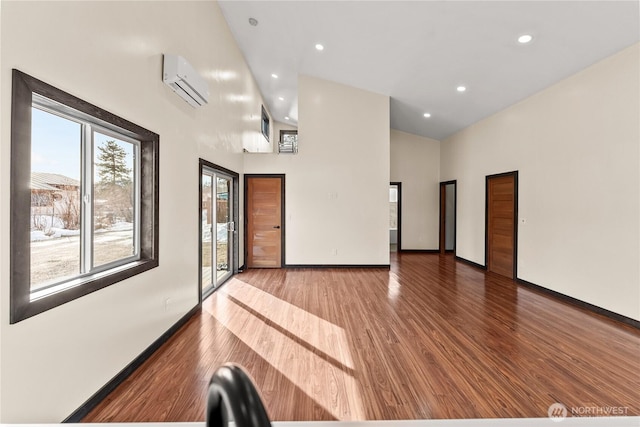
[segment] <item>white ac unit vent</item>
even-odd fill
[[[163,73],[163,82],[166,84],[182,98],[192,106],[197,107],[208,103],[209,91],[207,83],[184,58],[178,55],[168,54],[164,54]]]

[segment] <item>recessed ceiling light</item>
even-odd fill
[[[431,114],[429,113],[425,113],[422,115],[426,118],[430,118],[431,116]]]
[[[324,46],[321,44],[316,44],[315,46],[316,50],[320,51],[324,50]]]
[[[277,98],[281,101],[284,101],[284,98],[283,97],[279,97]]]
[[[284,119],[286,120],[290,120],[291,119],[287,116],[286,115]]]
[[[248,22],[249,22],[250,25],[255,27],[256,26],[258,25],[258,20],[257,20],[254,18],[249,18]]]
[[[271,77],[275,79],[278,79],[278,75],[274,73],[270,75],[272,76]]]
[[[464,92],[466,91],[466,87],[464,86],[458,86],[456,90],[459,92]]]
[[[528,34],[525,34],[518,37],[518,42],[522,44],[526,44],[531,42],[533,40],[533,36],[532,36]]]

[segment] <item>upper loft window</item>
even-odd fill
[[[280,140],[278,146],[278,153],[286,153],[297,154],[298,150],[298,130],[280,130]]]
[[[13,79],[12,122],[11,195],[11,323],[17,322],[157,266],[158,220],[158,135],[70,95],[14,69]]]
[[[270,133],[270,120],[269,116],[266,111],[266,110],[263,105],[261,108],[261,131],[264,136],[268,142],[270,139],[269,135]]]

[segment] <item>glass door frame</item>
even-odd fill
[[[233,275],[238,273],[239,251],[239,174],[230,170],[214,164],[203,159],[199,159],[199,187],[198,231],[199,229],[198,247],[198,293],[200,302],[208,296]],[[204,197],[203,178],[206,175],[212,176],[212,188],[215,190],[218,177],[230,180],[229,197],[228,195],[231,222],[235,224],[232,230],[228,231],[227,239],[231,247],[228,251],[228,258],[229,273],[218,278],[216,273],[211,275],[211,282],[207,284],[203,283],[204,278],[203,269],[203,209],[203,195]],[[212,261],[216,258],[215,250],[217,240],[212,229],[211,233],[212,237],[211,269],[216,263]],[[214,213],[212,216],[212,222],[215,223],[216,202],[215,191],[213,196],[211,207]]]

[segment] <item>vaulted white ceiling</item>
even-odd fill
[[[297,123],[297,79],[299,74],[309,75],[391,96],[391,128],[440,140],[535,93],[640,40],[640,13],[637,1],[228,1],[219,2],[224,15],[254,75],[274,120]],[[533,35],[533,42],[521,45],[516,39],[523,34]],[[259,22],[255,27],[249,23],[250,17]],[[319,43],[325,47],[321,52],[314,47]],[[456,88],[462,85],[468,89],[459,93]]]

